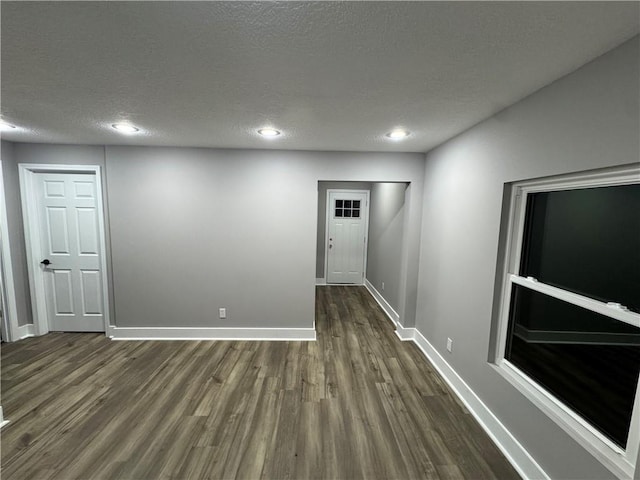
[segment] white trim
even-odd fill
[[[519,268],[521,260],[523,240],[524,236],[524,228],[526,220],[527,193],[522,193],[520,189],[514,187],[515,197],[513,201],[515,210],[514,214],[515,216],[513,226],[516,233],[513,237],[512,241],[514,242],[511,246],[512,257],[510,257],[510,261],[506,262],[507,268],[507,272],[511,273],[515,272],[519,272]]]
[[[494,367],[498,372],[607,468],[619,478],[632,478],[639,465],[634,466],[640,445],[640,383],[638,383],[626,451],[621,449],[560,401],[515,367],[504,359],[508,325],[512,285],[516,284],[632,325],[640,327],[640,315],[622,308],[604,303],[545,284],[533,279],[519,276],[520,260],[523,242],[527,198],[530,193],[633,184],[640,183],[640,166],[633,165],[599,171],[565,175],[514,183],[512,187],[507,229],[506,248],[502,270],[502,280],[501,297],[496,318],[498,319],[497,347]]]
[[[526,278],[513,274],[508,276],[510,281],[519,285],[578,306],[636,327],[640,327],[640,314],[629,311],[625,309],[602,302],[549,285],[530,278]]]
[[[5,420],[3,416],[3,411],[1,405],[0,407],[0,428],[4,427],[6,425],[11,422],[9,420]]]
[[[627,440],[627,453],[626,451],[627,458],[631,458],[635,462],[634,469],[635,470],[633,474],[635,479],[640,479],[640,458],[639,454],[640,448],[640,408],[633,408],[630,424],[630,428]],[[635,399],[636,403],[640,401],[640,375],[639,377],[636,390]]]
[[[112,340],[230,340],[253,341],[316,341],[316,335],[315,328],[238,328],[216,327],[121,327],[109,326],[108,335]]]
[[[362,211],[366,214],[364,230],[364,252],[362,272],[362,283],[359,285],[363,285],[366,278],[368,258],[369,221],[370,197],[370,190],[354,189],[327,189],[326,193],[325,224],[325,250],[324,254],[325,272],[325,284],[330,285],[349,285],[337,283],[335,284],[328,283],[328,270],[329,248],[329,225],[331,214],[333,210],[330,204],[330,198],[331,194],[336,192],[348,194],[350,193],[357,194],[366,194],[365,209],[361,208]]]
[[[403,341],[414,340],[416,331],[418,331],[414,328],[407,328],[403,327],[400,323],[397,323],[395,332],[399,339]]]
[[[98,213],[98,220],[99,238],[101,251],[100,258],[100,266],[102,279],[102,292],[104,327],[105,335],[110,325],[108,267],[106,259],[106,234],[104,214],[101,167],[97,165],[22,164],[18,164],[24,224],[27,261],[35,334],[42,335],[49,332],[44,279],[39,264],[39,257],[35,254],[41,251],[38,218],[32,212],[31,205],[36,205],[35,190],[33,183],[35,173],[45,172],[54,173],[89,173],[95,175],[96,183],[96,198]]]
[[[326,284],[326,280],[323,276],[322,278],[316,278],[315,281],[315,285],[318,286],[324,286],[328,284]]]
[[[17,327],[16,332],[14,336],[16,340],[21,340],[25,338],[36,336],[36,332],[34,324],[27,324]]]
[[[512,364],[504,359],[500,365],[492,365],[496,370],[549,417],[607,468],[619,478],[633,478],[634,467],[623,455],[625,451],[609,440],[582,418]]]
[[[595,171],[579,173],[572,173],[560,176],[548,177],[525,181],[516,182],[518,188],[524,193],[574,189],[593,187],[623,185],[638,183],[638,175],[640,175],[640,167],[636,163],[622,167],[615,167],[599,171]]]
[[[373,285],[369,280],[365,278],[364,285],[391,321],[395,327],[399,322],[399,315]]]
[[[416,328],[405,328],[403,333],[406,340],[413,341],[465,406],[519,474],[525,479],[546,479],[550,478],[543,469],[476,394]]]
[[[10,244],[8,233],[9,231],[3,177],[2,163],[0,159],[0,264],[0,293],[2,300],[4,331],[7,338],[4,340],[12,342],[19,339],[18,330],[18,318],[16,298]]]
[[[32,176],[29,171],[19,165],[19,174],[23,219],[25,234],[25,251],[27,259],[27,267],[35,333],[40,336],[49,332],[48,326],[45,299],[45,289],[43,277],[37,273],[37,265],[33,264],[40,260],[34,255],[34,251],[40,251],[40,239],[36,232],[38,232],[38,226],[36,222],[36,216],[28,213],[30,209],[29,205],[34,204],[35,200],[32,185]]]
[[[100,257],[102,287],[104,328],[105,336],[111,324],[110,311],[110,304],[107,254],[106,245],[106,240],[105,211],[103,201],[103,189],[101,169],[99,166],[95,166],[96,186],[96,193],[98,212],[99,239],[101,251],[101,259]]]

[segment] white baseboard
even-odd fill
[[[381,294],[377,290],[369,280],[365,278],[364,285],[373,297],[383,310],[387,316],[392,322],[395,326],[399,326],[399,315],[391,306]]]
[[[15,337],[15,341],[20,340],[26,338],[35,336],[35,328],[33,324],[27,324],[18,327]]]
[[[314,328],[238,328],[214,327],[210,328],[204,327],[120,327],[110,326],[108,336],[113,340],[231,340],[254,341],[316,341],[316,332]]]
[[[414,328],[406,328],[401,325],[398,323],[396,326],[396,330],[395,332],[399,339],[403,341],[414,340],[416,329]]]
[[[397,335],[403,340],[411,340],[418,346],[425,356],[464,404],[470,412],[520,475],[525,479],[546,479],[550,478],[525,449],[466,383],[416,328],[403,328],[396,331]]]
[[[322,277],[324,278],[316,278],[315,281],[315,285],[323,286],[326,285],[326,278]]]

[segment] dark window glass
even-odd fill
[[[360,208],[360,201],[358,200],[354,200],[352,205],[354,209],[355,208]]]
[[[335,204],[336,208],[342,208],[343,206],[343,200],[337,200],[335,201],[336,205]]]
[[[528,195],[523,251],[520,275],[533,277],[542,282],[602,301],[620,303],[635,312],[640,312],[640,184],[535,193]]]
[[[345,200],[344,203],[344,207],[347,208],[351,208],[351,200]]]
[[[623,449],[626,445],[640,367],[640,328],[630,325],[514,284],[512,294],[507,344],[504,357],[565,403]]]
[[[335,217],[343,217],[343,210],[339,208],[336,208],[335,211]]]
[[[359,218],[360,216],[360,211],[359,209],[356,209],[352,210],[352,217],[355,218]]]
[[[351,210],[349,210],[345,209],[344,212],[344,217],[351,217]]]

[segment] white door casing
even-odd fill
[[[7,323],[5,311],[5,306],[4,284],[1,266],[0,264],[0,340],[4,341],[8,341],[8,334],[9,330],[7,327]],[[1,264],[1,258],[0,261]]]
[[[65,167],[20,165],[20,169],[30,282],[36,333],[43,334],[49,331],[107,331],[108,321],[108,298],[107,291],[104,232],[99,167]]]
[[[366,255],[368,224],[369,191],[341,190],[327,190],[327,199],[326,280],[328,284],[363,284],[366,264]]]

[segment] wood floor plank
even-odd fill
[[[98,334],[56,333],[1,346],[2,406],[11,423],[0,431],[2,480],[71,480],[302,479],[515,479],[520,477],[414,344],[400,341],[378,304],[363,287],[331,286],[316,288],[316,342],[152,341],[114,342]]]

